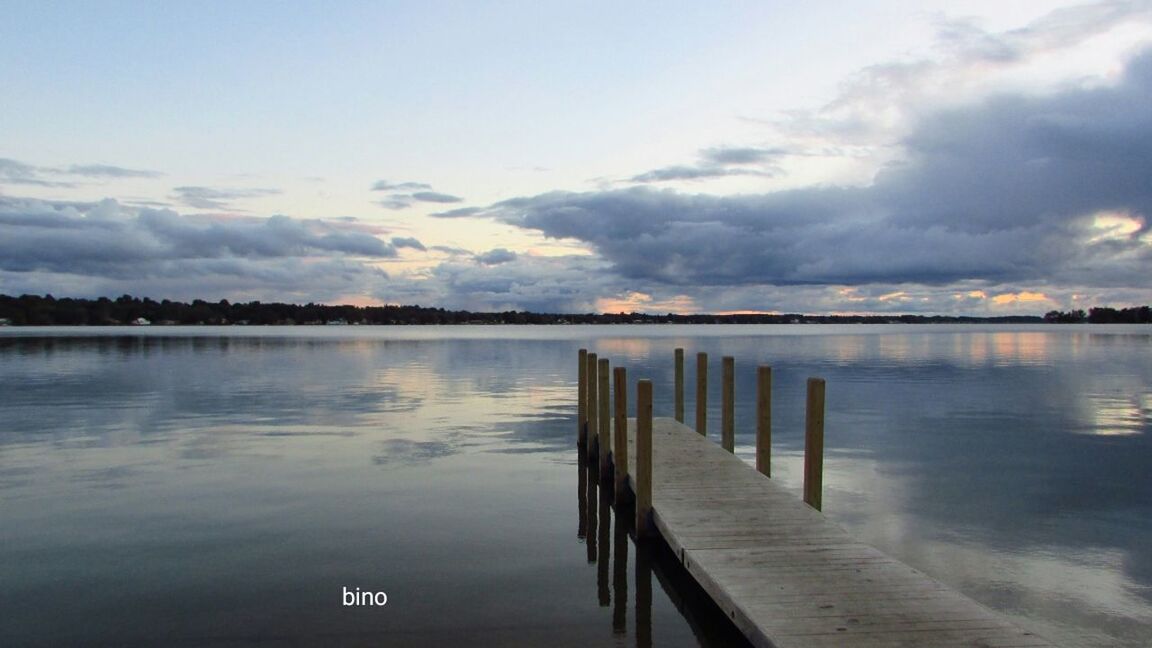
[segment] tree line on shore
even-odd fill
[[[1042,317],[1045,322],[1056,323],[1096,323],[1101,324],[1124,323],[1134,324],[1152,323],[1152,307],[1146,305],[1144,306],[1118,309],[1109,307],[1092,307],[1086,312],[1082,309],[1067,311],[1052,310],[1047,313]]]
[[[1143,323],[1152,322],[1149,306],[1121,309],[1093,308],[1089,311],[1051,312],[1042,317],[1032,316],[981,317],[908,315],[810,315],[796,313],[782,314],[684,314],[598,313],[568,314],[519,311],[479,312],[407,305],[367,306],[247,302],[234,304],[226,300],[211,302],[197,299],[190,303],[123,296],[113,299],[56,298],[51,295],[0,296],[0,324],[19,326],[93,326],[139,324],[164,325],[288,325],[333,324],[400,325],[423,324],[610,324],[633,323],[720,324],[855,323],[983,323],[1085,322],[1102,323],[1120,322]]]

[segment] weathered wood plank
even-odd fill
[[[1047,641],[1012,625],[998,614],[912,568],[859,541],[802,500],[689,427],[669,418],[653,419],[651,438],[651,515],[654,526],[693,577],[754,645],[781,648],[852,646],[879,648],[915,646],[1025,648],[1051,646]],[[628,486],[634,489],[636,469],[635,434],[627,438]]]

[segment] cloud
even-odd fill
[[[414,237],[394,237],[391,239],[391,243],[396,249],[407,248],[423,251],[427,251],[427,249],[423,243]]]
[[[675,165],[656,169],[632,176],[627,182],[645,184],[678,181],[694,181],[737,176],[750,176],[771,177],[780,170],[772,161],[787,154],[787,150],[776,148],[740,147],[713,147],[700,150],[698,154],[699,161],[693,165]]]
[[[385,208],[393,210],[400,210],[409,208],[413,203],[410,196],[404,195],[399,196],[394,196],[377,201],[377,204]]]
[[[1081,4],[1057,9],[1037,19],[1027,26],[1000,34],[991,33],[982,29],[971,19],[941,19],[937,21],[937,34],[940,47],[952,55],[955,60],[970,63],[1003,63],[1019,61],[1051,50],[1064,49],[1098,34],[1105,33],[1135,18],[1147,18],[1152,16],[1152,6],[1142,1],[1113,0],[1101,2]]]
[[[194,208],[227,210],[234,209],[231,205],[231,201],[242,199],[255,198],[280,194],[281,190],[264,188],[228,188],[224,189],[198,186],[182,186],[172,189],[175,194],[174,199],[186,205]]]
[[[95,178],[154,178],[164,175],[154,171],[138,170],[103,164],[73,165],[66,168],[40,167],[31,165],[12,159],[0,158],[0,183],[62,188],[76,187],[76,182],[66,180],[50,179],[65,176],[77,176]]]
[[[761,164],[789,153],[787,150],[778,148],[734,147],[714,147],[705,149],[700,152],[701,158],[707,163],[715,165],[738,165]]]
[[[423,190],[430,190],[433,188],[429,184],[417,182],[405,182],[393,183],[382,179],[373,184],[371,188],[372,191],[396,191],[405,192]]]
[[[1114,61],[1131,37],[1117,27],[1152,24],[1152,8],[1145,2],[1103,2],[1054,12],[1023,29],[994,34],[967,20],[938,20],[938,43],[930,58],[871,65],[847,81],[836,99],[821,108],[760,120],[755,144],[702,147],[693,158],[616,181],[644,185],[778,174],[796,156],[837,156],[860,169],[849,186],[815,185],[770,193],[719,196],[641,186],[578,193],[552,192],[516,198],[485,207],[462,207],[433,213],[436,218],[488,218],[549,237],[567,239],[596,254],[555,257],[429,245],[440,264],[388,278],[371,263],[424,243],[404,236],[382,240],[338,222],[267,218],[211,219],[105,203],[23,202],[0,198],[0,292],[147,292],[163,296],[325,300],[366,293],[387,301],[489,310],[587,311],[610,302],[654,309],[1000,313],[1150,301],[1146,280],[1151,268],[1152,125],[1140,108],[1152,104],[1152,56],[1134,58],[1121,76],[1099,62]],[[372,186],[382,207],[401,210],[422,203],[463,202],[424,183],[379,181]],[[26,164],[0,159],[0,183],[63,186],[86,176]],[[216,209],[262,190],[185,187],[188,198]],[[1075,56],[1079,46],[1107,49],[1099,56]]]
[[[170,210],[128,208],[113,200],[64,206],[33,199],[0,198],[0,273],[5,273],[5,285],[31,287],[36,278],[52,277],[61,285],[161,285],[173,287],[183,283],[182,295],[202,288],[209,277],[215,286],[229,285],[240,291],[248,280],[252,286],[285,286],[294,272],[305,278],[327,267],[333,286],[380,275],[366,260],[396,257],[396,246],[356,230],[357,225],[334,221],[292,219],[284,216],[223,220],[182,215]],[[323,283],[319,274],[308,279],[314,287]]]
[[[388,209],[397,210],[407,209],[417,202],[425,202],[430,203],[445,204],[462,202],[462,198],[452,195],[429,191],[424,191],[411,194],[394,194],[384,199],[377,201],[377,204]]]
[[[435,245],[430,247],[431,250],[441,252],[453,256],[464,256],[473,254],[470,250],[460,247],[440,245]]]
[[[903,160],[887,168],[867,187],[812,187],[758,195],[716,196],[639,188],[581,193],[555,192],[504,201],[476,214],[556,238],[573,238],[591,245],[611,266],[611,272],[640,284],[646,294],[652,286],[707,287],[904,284],[943,286],[958,282],[1015,283],[1124,287],[1142,286],[1152,268],[1152,241],[1148,221],[1152,205],[1152,114],[1143,108],[1152,104],[1152,56],[1151,52],[1132,61],[1124,77],[1114,86],[1070,89],[1041,96],[1005,95],[924,116],[903,141]]]
[[[138,170],[109,165],[94,164],[88,165],[74,165],[67,168],[66,173],[74,175],[79,175],[93,177],[134,178],[154,178],[163,176],[164,174],[156,171]]]
[[[754,169],[736,168],[729,168],[718,166],[669,166],[650,171],[630,177],[629,182],[640,183],[651,183],[686,180],[703,180],[723,177],[742,176],[771,176],[769,172]]]
[[[1054,85],[1100,78],[1099,61],[1122,55],[1130,37],[1117,33],[1120,28],[1138,26],[1146,43],[1152,21],[1152,3],[1120,0],[1078,5],[1057,9],[1021,28],[999,33],[988,31],[970,18],[936,18],[936,45],[932,56],[885,62],[864,67],[843,83],[837,97],[819,109],[794,111],[774,124],[793,136],[830,137],[837,145],[862,144],[882,147],[905,135],[908,126],[927,113],[962,102],[1002,92],[1006,86],[1033,93]],[[1111,47],[1110,55],[1101,56],[1102,50]],[[1098,37],[1115,36],[1106,40]]]
[[[439,212],[435,212],[428,215],[438,218],[459,218],[475,216],[484,212],[484,209],[479,207],[465,207]]]
[[[380,180],[373,185],[372,190],[390,192],[386,198],[376,201],[378,205],[388,209],[397,210],[407,209],[418,202],[441,204],[459,203],[464,200],[460,197],[440,192],[432,191],[432,186],[426,183],[410,182],[391,183],[386,180]]]
[[[504,248],[497,248],[475,256],[477,262],[484,265],[497,265],[510,262],[516,260],[517,254]]]
[[[422,191],[411,194],[412,198],[417,201],[435,203],[455,203],[462,202],[463,198],[448,194],[431,191]]]
[[[281,301],[299,303],[346,303],[347,296],[382,292],[380,286],[387,285],[389,278],[385,272],[366,264],[339,258],[322,258],[305,262],[290,258],[262,259],[228,258],[201,260],[181,259],[159,262],[142,274],[129,273],[119,276],[104,274],[81,274],[38,270],[17,272],[0,269],[0,294],[47,294],[92,297],[128,294],[182,300],[226,298],[233,301]]]
[[[430,279],[418,288],[425,290],[418,298],[426,303],[436,303],[448,308],[490,311],[527,310],[538,312],[587,312],[593,309],[595,296],[605,291],[620,290],[620,279],[606,272],[602,261],[586,256],[542,257],[519,255],[514,259],[495,265],[488,265],[450,260],[438,265],[433,271]],[[396,287],[394,281],[388,288]]]
[[[12,159],[0,158],[0,184],[12,184],[62,188],[73,187],[75,183],[47,180],[41,177],[42,169]]]

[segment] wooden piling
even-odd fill
[[[598,451],[600,475],[602,479],[608,477],[609,459],[612,448],[612,441],[610,431],[611,422],[610,413],[611,398],[609,390],[610,378],[609,360],[601,357],[598,361],[598,403],[599,407],[598,416],[599,428],[598,432],[599,446]]]
[[[597,436],[598,432],[597,375],[597,354],[590,351],[587,355],[587,368],[586,373],[587,383],[586,392],[587,402],[586,406],[587,424],[587,445],[591,459],[596,456],[592,453],[598,450],[598,441]]]
[[[756,426],[756,467],[758,471],[767,477],[771,477],[771,394],[772,374],[770,366],[759,366],[757,372],[757,403]]]
[[[615,457],[618,469],[632,462],[627,480],[635,494],[636,536],[636,644],[651,645],[651,552],[664,550],[646,539],[658,537],[716,606],[756,646],[810,645],[833,646],[876,645],[1022,646],[1051,648],[1041,637],[1013,626],[991,611],[855,539],[820,513],[825,399],[825,380],[809,378],[806,404],[804,502],[769,478],[771,389],[771,368],[762,365],[757,371],[757,470],[683,423],[670,418],[653,419],[651,380],[637,383],[636,433],[624,440],[633,446]],[[600,562],[597,579],[601,605],[609,605],[614,594],[613,630],[626,628],[621,597],[626,590],[627,539],[617,516],[613,589],[609,594],[606,573],[609,509],[595,499],[598,479],[586,479],[587,524],[581,524],[590,562]],[[654,481],[654,470],[661,471],[660,481]],[[622,369],[613,374],[623,383]]]
[[[675,369],[674,374],[674,418],[679,422],[683,423],[685,418],[684,387],[684,348],[675,348],[674,355],[675,360],[674,365]]]
[[[824,379],[812,377],[807,380],[807,397],[805,433],[804,480],[803,490],[805,502],[817,510],[822,509],[822,487],[824,430],[825,384]]]
[[[696,400],[696,431],[703,436],[707,436],[707,353],[701,352],[697,354]]]
[[[587,441],[587,349],[582,348],[579,350],[578,371],[578,425],[577,440],[579,445],[583,446]]]
[[[637,385],[636,480],[635,498],[636,532],[638,538],[651,537],[656,533],[652,516],[652,433],[653,429],[652,384],[651,380],[640,380]]]
[[[615,500],[618,507],[622,504],[626,488],[628,473],[627,408],[627,388],[626,369],[622,367],[615,367],[613,371],[615,406],[613,459],[614,473],[614,484]]]
[[[723,356],[722,361],[722,412],[721,445],[725,450],[734,453],[734,411],[735,407],[734,394],[734,358],[730,356]]]
[[[855,539],[840,526],[715,443],[669,416],[652,421],[651,513],[654,541],[636,541],[636,645],[650,646],[647,600],[648,571],[640,569],[652,552],[667,548],[718,608],[756,646],[1009,646],[1051,648],[1043,639],[1010,624],[991,611]],[[638,482],[634,463],[630,483]],[[646,437],[633,435],[632,444]]]

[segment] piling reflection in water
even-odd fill
[[[597,540],[598,546],[597,583],[598,599],[600,607],[608,607],[611,603],[611,596],[609,586],[609,573],[610,529],[612,522],[608,497],[607,489],[601,489],[599,500],[599,516],[600,521],[599,532]]]
[[[585,463],[590,465],[583,469],[586,473],[585,480],[586,484],[585,505],[587,512],[586,540],[587,552],[587,559],[589,564],[594,564],[597,559],[598,519],[598,511],[597,504],[598,496],[596,462],[585,456]]]
[[[652,630],[651,615],[652,611],[651,566],[651,540],[642,540],[637,543],[635,580],[636,584],[635,612],[636,626],[636,643],[637,647],[649,648],[652,644]]]
[[[587,457],[586,448],[581,444],[578,448],[578,464],[579,468],[578,483],[578,525],[577,538],[581,540],[585,540],[587,535],[588,522],[587,511],[587,490],[588,484]]]
[[[618,517],[615,521],[614,528],[614,542],[613,551],[614,555],[612,588],[614,597],[613,616],[613,634],[625,634],[627,629],[627,616],[628,582],[627,572],[629,539],[628,530],[623,518]]]
[[[660,539],[636,540],[633,509],[628,497],[623,498],[625,504],[617,505],[610,470],[601,478],[595,457],[579,446],[578,461],[579,538],[585,541],[589,563],[596,563],[596,586],[599,607],[611,607],[611,624],[613,636],[627,636],[629,600],[629,553],[634,551],[635,560],[632,586],[633,630],[636,648],[649,648],[663,643],[653,636],[653,577],[685,621],[701,646],[748,647],[747,640],[682,567],[675,556]]]

